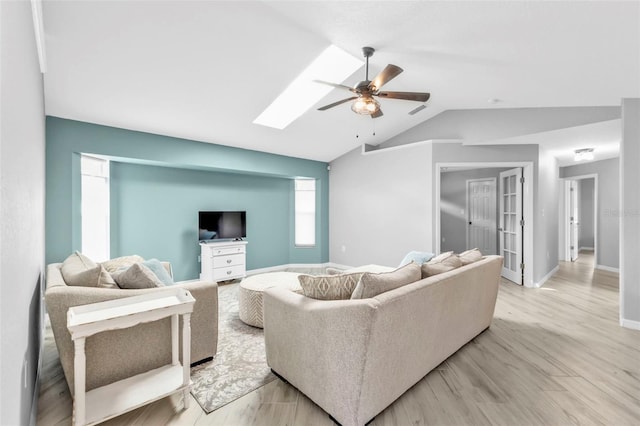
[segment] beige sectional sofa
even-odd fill
[[[138,325],[130,328],[105,332],[87,338],[85,349],[87,359],[86,370],[86,389],[88,390],[156,368],[171,362],[171,348],[170,317],[163,320]],[[159,291],[164,288],[155,288],[135,290],[103,288],[67,285],[61,273],[61,262],[47,265],[46,288],[45,295],[46,305],[64,373],[71,392],[74,388],[74,348],[67,326],[67,312],[70,307]],[[191,363],[212,358],[216,354],[218,337],[218,288],[215,282],[193,281],[173,284],[190,291],[196,300],[191,319]],[[166,270],[171,271],[170,267],[165,263]]]
[[[496,302],[502,264],[502,256],[487,256],[477,262],[397,288],[369,299],[325,301],[312,299],[285,289],[278,288],[268,289],[264,296],[264,321],[267,361],[271,369],[305,394],[344,426],[361,426],[372,419],[428,373],[464,345],[490,326]]]

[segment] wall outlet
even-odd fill
[[[343,245],[341,247],[341,252],[344,253],[345,253],[347,248],[345,247],[347,246]]]
[[[198,255],[198,263],[201,263],[201,255]]]
[[[442,237],[442,243],[445,243],[446,241],[444,237]]]

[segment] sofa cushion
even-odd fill
[[[136,263],[144,262],[144,258],[138,255],[130,255],[128,256],[124,256],[112,259],[100,263],[108,272],[112,274],[125,267],[128,267]]]
[[[466,265],[473,263],[482,259],[483,257],[482,253],[481,252],[478,248],[474,248],[474,249],[467,250],[463,252],[458,255],[461,261],[463,266]]]
[[[442,273],[447,272],[462,266],[462,262],[459,257],[455,254],[450,251],[441,254],[437,256],[428,262],[424,263],[421,268],[422,272],[422,278],[426,278],[432,276]]]
[[[173,285],[174,281],[163,264],[157,259],[150,259],[140,263],[150,269],[159,280],[165,285]]]
[[[419,265],[421,265],[426,262],[432,259],[435,255],[434,253],[426,252],[414,251],[410,251],[402,260],[398,266],[403,266],[412,262],[412,261]]]
[[[81,286],[92,287],[109,288],[113,289],[118,287],[111,276],[101,265],[97,264],[80,252],[77,251],[65,259],[61,267],[61,272],[66,284],[70,286]]]
[[[134,264],[114,273],[113,277],[120,288],[125,289],[140,289],[160,287],[164,287],[164,285],[152,271],[150,268],[141,263],[134,263]]]
[[[302,288],[302,294],[310,298],[322,300],[345,300],[350,298],[357,285],[359,280],[363,273],[343,274],[333,275],[323,275],[315,276],[302,274],[297,277]]]
[[[417,281],[421,279],[421,271],[420,266],[413,262],[396,269],[391,272],[375,273],[365,272],[362,276],[351,296],[351,299],[360,299],[371,298],[383,293],[400,287]]]

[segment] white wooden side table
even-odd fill
[[[177,392],[183,391],[183,402],[185,410],[189,405],[190,379],[190,318],[195,301],[189,291],[176,288],[153,292],[148,294],[79,306],[70,308],[67,313],[67,325],[75,346],[74,369],[74,385],[73,422],[75,426],[96,424]],[[171,330],[172,360],[170,364],[91,390],[87,392],[85,385],[86,372],[85,339],[97,333],[130,327],[143,323],[159,320],[171,316]],[[181,364],[179,358],[179,316],[183,317],[183,355]]]

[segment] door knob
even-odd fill
[[[500,226],[498,229],[499,232],[502,232],[503,230],[502,226],[501,228]]]

